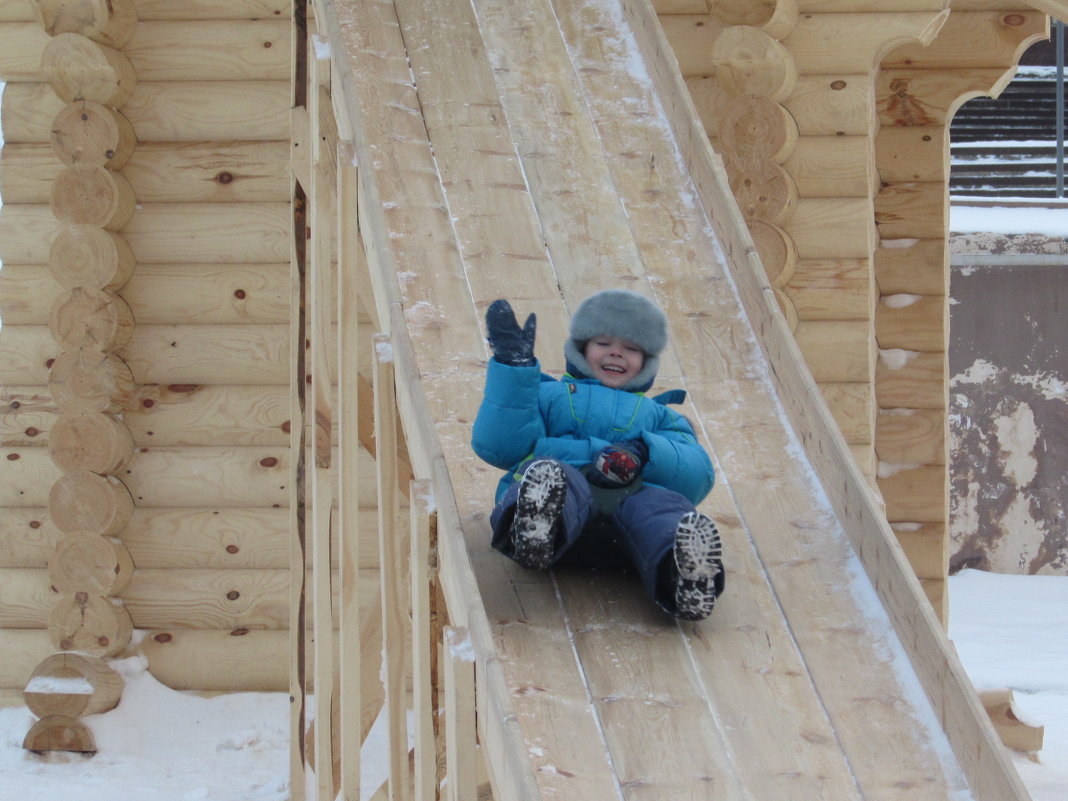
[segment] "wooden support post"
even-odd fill
[[[340,793],[345,801],[358,799],[360,787],[361,723],[361,641],[359,595],[359,458],[360,380],[357,369],[359,286],[359,247],[356,212],[358,180],[351,143],[341,142],[338,149],[337,195],[338,199],[337,237],[338,247],[338,330],[339,452],[338,467],[339,507],[338,530],[340,599],[339,622],[339,666],[343,667],[340,678],[340,734],[339,757],[341,762]]]
[[[434,641],[431,627],[432,583],[431,545],[436,536],[436,521],[432,483],[426,480],[412,481],[410,494],[411,574],[411,601],[413,672],[414,744],[415,756],[414,801],[435,801],[437,784],[436,748],[434,733],[433,674]]]
[[[374,334],[374,381],[376,460],[376,476],[378,487],[380,565],[382,589],[382,625],[385,697],[387,719],[389,766],[389,801],[403,801],[408,795],[408,759],[405,692],[404,621],[407,612],[403,578],[404,569],[402,549],[398,540],[397,527],[398,506],[396,457],[398,446],[398,433],[396,423],[396,393],[391,340],[386,334]]]
[[[472,644],[467,630],[463,628],[446,627],[445,632],[445,652],[446,755],[447,795],[448,801],[467,801],[477,798],[475,694],[475,665]]]

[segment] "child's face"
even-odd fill
[[[608,387],[619,388],[631,381],[642,369],[644,362],[644,353],[635,343],[613,336],[599,336],[591,339],[585,344],[584,355],[593,372],[593,377]]]

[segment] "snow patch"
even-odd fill
[[[884,296],[881,299],[882,304],[889,308],[894,309],[905,308],[914,304],[922,299],[921,295],[902,293]]]
[[[898,370],[903,368],[920,354],[918,351],[914,351],[901,349],[879,349],[879,361],[889,369],[894,370]]]

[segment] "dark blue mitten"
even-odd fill
[[[648,448],[641,439],[622,441],[603,448],[594,458],[592,462],[593,470],[589,471],[588,480],[598,486],[609,488],[626,486],[634,481],[640,474],[648,458]]]
[[[530,314],[522,328],[518,324],[514,311],[507,300],[497,299],[489,307],[486,314],[487,337],[495,359],[501,363],[513,366],[531,366],[535,364],[534,351],[536,324],[536,314]]]

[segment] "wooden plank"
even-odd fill
[[[946,412],[942,409],[927,409],[895,408],[891,409],[880,409],[876,423],[875,446],[881,460],[901,464],[946,464]]]
[[[907,465],[881,464],[878,484],[886,500],[886,511],[888,519],[936,523],[944,522],[947,514],[947,484],[946,467],[942,465]]]
[[[870,381],[862,382],[822,382],[818,384],[820,393],[847,443],[851,445],[872,443],[874,429],[875,401]]]
[[[930,46],[906,45],[894,49],[883,62],[883,68],[898,69],[919,64],[925,68],[942,71],[960,69],[1003,67],[1016,64],[1026,47],[1038,40],[1049,38],[1049,17],[1042,11],[973,11],[955,9]]]
[[[948,129],[941,125],[916,125],[912,126],[885,126],[880,129],[875,141],[875,155],[876,167],[880,180],[886,183],[945,182],[949,175]]]
[[[789,220],[784,223],[784,229],[794,241],[801,259],[866,259],[873,249],[875,232],[872,220],[872,201],[868,198],[801,198]]]
[[[801,136],[789,157],[783,162],[783,166],[795,181],[799,195],[803,197],[872,197],[875,191],[876,174],[871,164],[869,151],[870,143],[867,136]]]
[[[431,549],[437,546],[430,540],[436,536],[436,520],[434,516],[433,488],[430,481],[412,482],[410,494],[413,499],[409,526],[410,562],[410,603],[412,623],[412,706],[414,715],[412,736],[414,756],[413,767],[413,801],[435,801],[438,784],[435,733],[437,712],[434,702],[434,658],[438,647],[431,621],[432,585]],[[472,743],[475,736],[473,717],[471,723]],[[471,713],[474,711],[474,699],[470,698]],[[471,666],[472,690],[474,670]],[[447,771],[451,780],[454,772]],[[465,645],[470,646],[469,637]]]
[[[873,73],[883,54],[893,47],[912,40],[924,44],[931,42],[950,14],[948,9],[927,11],[899,12],[806,13],[800,16],[794,28],[783,40],[795,60],[799,74]]]
[[[876,110],[879,123],[884,126],[928,126],[947,125],[960,105],[973,97],[995,94],[1015,75],[1015,69],[981,68],[961,69],[950,72],[921,69],[893,69],[884,67],[875,78]]]
[[[873,305],[873,286],[869,259],[852,259],[799,259],[789,280],[782,289],[793,302],[800,320],[869,320]]]
[[[934,238],[946,232],[949,218],[949,203],[945,182],[923,182],[901,183],[883,187],[875,198],[875,220],[880,239],[895,239],[907,237]]]
[[[876,308],[875,321],[875,334],[879,347],[926,351],[948,350],[949,316],[949,306],[947,298],[942,295],[917,295],[907,293],[883,296]]]
[[[138,84],[121,110],[137,131],[139,142],[267,141],[287,140],[289,133],[289,81],[243,80],[206,82],[178,81]],[[47,83],[16,83],[5,87],[2,119],[6,143],[42,143],[48,141],[52,121],[64,105]]]
[[[831,74],[809,75],[800,74],[793,93],[782,102],[794,118],[801,136],[869,136],[874,134],[875,129],[870,106],[870,77],[865,73],[836,72]]]
[[[447,798],[451,801],[463,801],[474,797],[477,792],[476,768],[475,689],[474,653],[469,636],[464,629],[446,627],[445,632],[445,650],[444,693],[445,697]]]
[[[794,334],[799,348],[816,382],[865,382],[871,380],[872,342],[868,323],[864,321],[819,321],[800,321]]]
[[[945,352],[921,352],[898,349],[890,349],[880,352],[876,367],[876,395],[881,408],[916,408],[943,409],[946,404],[945,371]]]
[[[911,237],[883,240],[874,253],[875,279],[882,294],[911,293],[926,295],[948,295],[948,259],[945,238],[941,237],[923,239]]]

